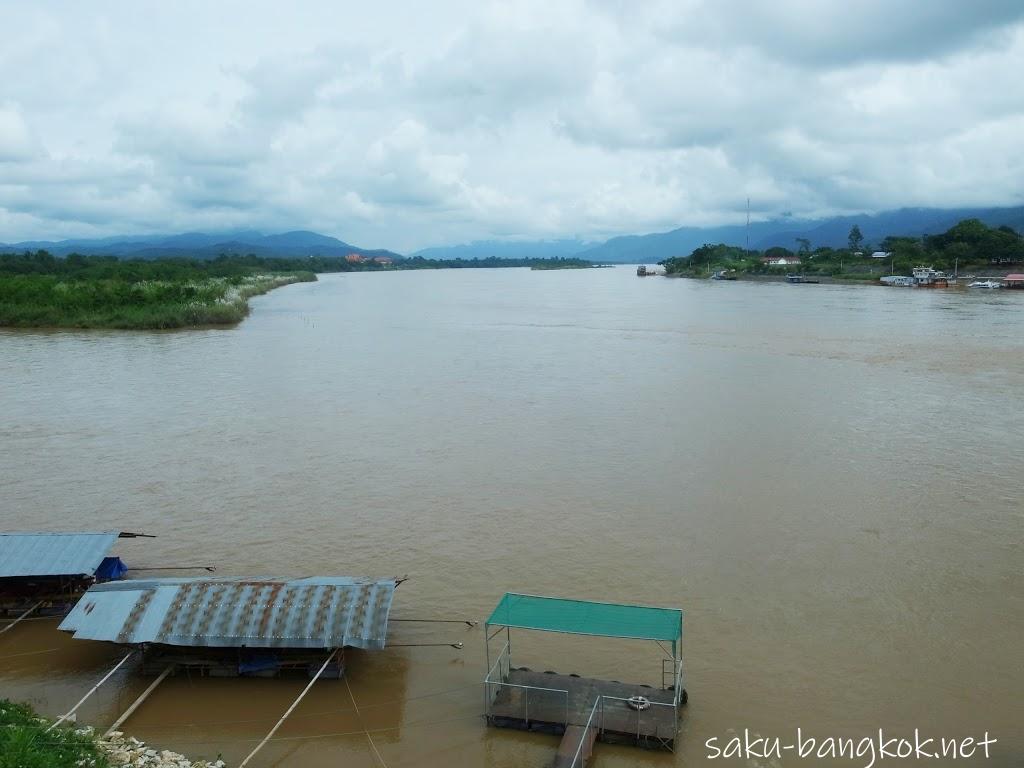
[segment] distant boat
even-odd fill
[[[787,282],[795,284],[820,284],[820,279],[809,277],[803,275],[787,274],[786,277]]]
[[[667,273],[666,267],[660,265],[656,266],[638,265],[636,274],[641,277],[648,276],[665,276]]]
[[[912,270],[914,287],[937,288],[943,288],[949,286],[951,279],[943,271],[937,271],[930,267],[919,266]],[[953,282],[955,285],[955,278]]]
[[[1002,287],[1002,283],[997,280],[987,280],[983,281],[975,281],[968,284],[968,288],[997,289]]]
[[[915,281],[914,277],[908,276],[902,276],[891,275],[887,276],[882,276],[879,281],[884,285],[899,287],[912,287],[915,285]]]
[[[721,270],[717,270],[711,274],[711,280],[737,280],[735,270],[727,269],[723,269]]]

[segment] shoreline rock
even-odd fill
[[[170,750],[157,750],[137,738],[128,736],[119,731],[114,731],[104,737],[95,737],[97,744],[115,768],[226,768],[226,764],[222,759],[208,760],[204,759],[194,760]],[[75,731],[83,735],[96,736],[93,727],[84,727]]]

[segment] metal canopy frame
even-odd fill
[[[682,634],[683,610],[640,605],[569,599],[509,592],[503,596],[485,623],[485,641],[488,666],[490,670],[490,641],[495,636],[489,630],[493,627],[504,628],[510,650],[510,628],[577,635],[626,639],[649,640],[672,643],[671,659],[679,660],[679,644]],[[635,622],[626,627],[625,622]]]
[[[662,659],[662,690],[674,689],[672,706],[678,712],[683,686],[681,643],[683,610],[637,605],[566,599],[506,592],[484,625],[485,653],[487,672],[484,682],[485,694],[485,711],[489,714],[493,688],[510,686],[507,679],[511,671],[511,628],[534,631],[636,640],[654,641],[666,655]],[[653,623],[646,622],[647,629],[615,629],[614,624],[632,616],[642,621],[660,615],[661,619]],[[543,605],[543,616],[516,616],[514,602],[520,598],[523,605]],[[492,663],[491,641],[502,634],[506,635],[503,647]],[[558,608],[572,610],[582,607],[575,617],[558,616]],[[612,615],[614,621],[602,620],[601,612]],[[671,652],[665,647],[664,642],[671,642]],[[566,718],[568,718],[568,700],[566,700]],[[610,698],[604,695],[599,701]],[[511,686],[525,688],[534,686]]]

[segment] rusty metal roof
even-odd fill
[[[347,646],[368,649],[383,649],[386,643],[387,622],[396,582],[392,579],[377,580],[347,577],[317,577],[293,580],[270,578],[247,579],[199,577],[114,582],[92,586],[58,628],[74,633],[74,638],[108,641],[126,644],[155,643],[178,646],[211,647],[304,648],[328,649]]]
[[[87,532],[83,533],[0,533],[0,577],[25,577],[93,575],[119,536],[119,532]]]

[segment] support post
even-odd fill
[[[270,731],[239,765],[239,768],[244,768],[250,761],[272,737],[313,686],[317,680],[324,671],[333,658],[337,655],[338,650],[334,649],[327,658],[316,674]]]
[[[45,600],[41,600],[32,606],[26,611],[20,615],[9,624],[0,629],[0,635],[5,633],[31,614],[45,602]]]
[[[172,664],[166,667],[160,674],[114,723],[107,729],[103,736],[105,738],[118,729],[138,708],[143,702],[172,671],[176,665]]]
[[[105,682],[135,653],[134,649],[127,654],[84,696],[66,713],[48,727],[45,732],[48,732],[67,719]]]

